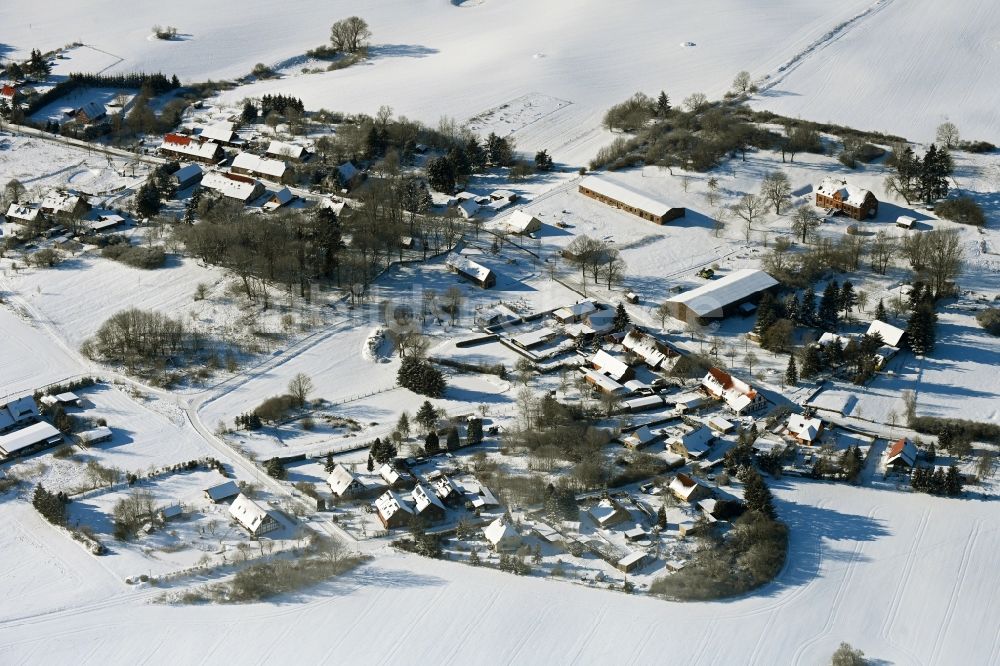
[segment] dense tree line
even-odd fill
[[[66,521],[66,506],[70,501],[67,495],[63,492],[53,493],[45,489],[42,484],[38,484],[35,489],[32,499],[32,505],[43,517],[51,523],[57,525],[65,525]]]
[[[443,397],[446,386],[446,382],[442,373],[427,360],[416,356],[410,356],[403,358],[397,374],[397,383],[401,386],[421,395],[437,398]]]
[[[101,325],[96,334],[84,343],[83,352],[91,358],[101,358],[108,361],[127,364],[130,368],[176,359],[189,347],[192,341],[182,322],[157,312],[130,308],[113,315]]]
[[[946,148],[939,148],[933,143],[922,158],[917,157],[908,145],[895,145],[892,156],[887,163],[895,169],[895,173],[885,178],[885,191],[898,193],[908,204],[915,200],[923,201],[928,204],[947,195],[949,188],[948,179],[953,169],[953,162]]]
[[[957,496],[961,495],[963,491],[963,485],[962,478],[956,466],[952,465],[946,471],[940,468],[934,469],[919,467],[913,470],[911,477],[911,486],[918,491],[936,495]]]

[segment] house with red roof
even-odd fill
[[[915,467],[918,451],[915,445],[905,438],[901,438],[886,450],[886,459],[885,464],[886,470],[909,472]]]
[[[766,408],[768,402],[765,397],[748,384],[715,367],[709,369],[701,384],[702,389],[711,397],[725,402],[729,409],[737,415],[749,414]]]

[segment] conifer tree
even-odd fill
[[[426,435],[424,448],[427,455],[433,455],[439,452],[440,450],[439,438],[436,432],[432,431]]]
[[[324,468],[325,472],[330,473],[335,469],[336,465],[334,461],[332,452],[327,452],[325,459]],[[369,455],[369,464],[371,464],[371,458]]]
[[[663,91],[661,91],[656,102],[656,112],[659,117],[664,117],[671,111],[671,106],[668,95]]]
[[[816,311],[816,296],[814,288],[810,285],[804,292],[799,308],[799,320],[803,325],[810,326],[815,325]]]
[[[612,323],[614,331],[619,332],[624,331],[631,325],[631,320],[623,304],[619,302],[616,309],[616,313]]]
[[[822,369],[822,360],[818,346],[814,344],[809,344],[802,350],[802,365],[800,375],[803,379],[809,379],[818,374]]]
[[[835,328],[839,318],[840,300],[840,289],[838,281],[834,280],[827,284],[822,296],[818,313],[818,317],[823,326],[830,328]]]
[[[885,322],[887,321],[887,314],[883,299],[880,299],[877,305],[875,313],[875,319]]]
[[[436,423],[439,414],[429,400],[425,400],[417,412],[415,418],[416,422],[422,427],[425,432],[431,431]]]
[[[786,384],[793,386],[798,383],[798,373],[794,355],[790,355],[784,376]]]
[[[839,303],[840,310],[847,313],[851,312],[857,302],[857,296],[854,290],[853,284],[848,280],[845,281],[841,287]]]

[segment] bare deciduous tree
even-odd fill
[[[776,171],[767,174],[762,182],[761,195],[768,203],[774,207],[775,213],[780,215],[780,209],[782,204],[790,198],[791,192],[791,186],[787,176],[784,172]]]
[[[746,194],[731,209],[733,213],[745,221],[745,225],[744,229],[746,242],[750,241],[753,222],[765,213],[765,200],[760,196],[753,194]]]
[[[334,23],[331,28],[331,42],[334,48],[345,53],[355,53],[365,46],[372,33],[366,21],[357,16],[353,16]]]
[[[297,373],[290,381],[288,387],[289,393],[300,407],[306,404],[310,393],[312,392],[314,385],[310,377],[304,373]]]

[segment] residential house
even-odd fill
[[[620,571],[624,573],[630,573],[639,570],[645,566],[648,561],[648,555],[640,549],[629,553],[618,560],[615,566]]]
[[[701,459],[708,453],[711,443],[715,437],[714,433],[708,426],[698,428],[690,428],[679,434],[669,437],[666,442],[666,446],[672,451],[689,459]]]
[[[622,405],[630,412],[637,412],[659,408],[664,406],[665,402],[663,396],[655,395],[646,395],[625,400]],[[628,382],[625,387],[627,390],[633,382]]]
[[[611,355],[601,348],[590,361],[592,367],[599,372],[606,375],[618,383],[622,383],[634,378],[635,374],[634,369],[629,366],[625,361]]]
[[[622,345],[625,350],[637,356],[649,367],[655,369],[660,367],[667,358],[678,355],[666,345],[650,335],[633,328],[622,340]]]
[[[390,488],[396,489],[406,487],[412,487],[416,480],[408,472],[397,469],[393,464],[387,462],[380,467],[378,471],[379,475]]]
[[[588,176],[581,181],[578,187],[580,193],[593,199],[653,222],[660,224],[685,216],[685,208],[672,206],[613,182],[605,178],[596,176]]]
[[[446,260],[446,264],[453,272],[485,289],[494,287],[496,284],[496,276],[492,270],[475,262],[460,254],[450,254]]]
[[[708,372],[702,381],[701,386],[711,397],[724,401],[729,409],[737,415],[751,414],[765,408],[768,403],[765,397],[746,383],[717,368],[710,368]]]
[[[294,201],[297,198],[286,186],[280,190],[274,193],[267,199],[263,205],[264,209],[272,211],[282,207]]]
[[[106,118],[107,112],[104,105],[94,101],[89,101],[74,111],[73,116],[75,121],[81,124],[90,124],[95,123]]]
[[[461,201],[457,204],[456,209],[460,216],[466,219],[471,219],[478,213],[480,206],[474,199],[466,199]]]
[[[878,200],[871,191],[851,185],[845,180],[834,178],[825,178],[816,189],[816,206],[829,210],[842,212],[856,220],[862,220],[876,215],[878,210]]]
[[[29,395],[8,402],[0,405],[0,434],[12,431],[29,424],[37,422],[40,418],[38,407],[33,397]]]
[[[192,186],[199,182],[203,176],[204,172],[201,166],[197,164],[192,163],[184,166],[179,169],[171,175],[171,179],[174,185],[178,190],[182,190]]]
[[[364,484],[349,470],[341,464],[337,464],[328,477],[327,482],[333,495],[339,498],[354,497],[364,492],[365,488]]]
[[[888,448],[885,454],[885,464],[886,470],[908,472],[915,468],[918,452],[916,446],[911,442],[905,438],[901,438]]]
[[[356,168],[352,162],[348,161],[340,165],[337,169],[337,179],[342,188],[350,190],[357,186],[363,178],[364,174]]]
[[[706,397],[701,393],[688,392],[679,395],[673,398],[674,407],[682,412],[687,412],[698,408],[704,405],[706,401]]]
[[[59,405],[65,407],[79,407],[81,402],[81,398],[73,392],[64,392],[54,395],[46,395],[41,397],[40,401],[48,406]]]
[[[90,206],[85,196],[80,194],[75,194],[59,190],[51,190],[44,198],[41,203],[41,209],[42,213],[52,215],[65,215],[77,217],[82,215],[90,210]]]
[[[201,142],[213,142],[217,144],[228,145],[236,145],[239,141],[238,136],[234,129],[234,123],[230,121],[220,121],[208,125],[204,127],[198,137]]]
[[[211,502],[216,504],[240,494],[240,490],[235,481],[229,480],[206,489],[203,491],[207,499]]]
[[[0,459],[7,460],[18,456],[25,455],[59,444],[63,441],[62,433],[49,423],[40,421],[13,431],[9,431],[5,434],[0,435]]]
[[[41,210],[38,205],[29,203],[25,204],[17,203],[11,203],[8,208],[5,216],[8,222],[16,224],[30,224],[37,220]]]
[[[492,508],[500,505],[499,501],[488,487],[484,485],[480,485],[477,492],[472,497],[471,502],[474,509]]]
[[[901,348],[904,343],[906,334],[905,330],[876,319],[872,321],[866,333],[867,335],[871,336],[876,334],[879,335],[884,344],[897,349]]]
[[[261,506],[245,495],[240,493],[229,509],[230,516],[253,536],[258,537],[281,528],[279,522]]]
[[[786,434],[800,444],[812,446],[818,444],[824,425],[821,419],[815,417],[807,418],[800,414],[791,414],[788,419],[786,426]]]
[[[571,306],[560,308],[554,311],[553,315],[558,322],[564,325],[581,321],[584,317],[597,310],[597,306],[592,300],[584,299]]]
[[[542,224],[539,219],[521,210],[515,210],[509,217],[506,222],[507,229],[512,233],[522,235],[526,235],[536,233],[541,230]]]
[[[621,438],[621,443],[629,449],[636,450],[645,447],[653,443],[660,436],[655,434],[646,426],[642,426]]]
[[[3,84],[0,88],[0,105],[5,103],[9,109],[15,109],[15,103],[19,95],[18,91],[14,86],[7,84]]]
[[[772,292],[778,288],[779,282],[764,271],[753,269],[740,269],[732,272],[722,278],[715,280],[667,299],[665,303],[672,317],[682,322],[705,323],[712,319],[724,318],[738,312],[740,306],[746,303],[757,302],[764,293]]]
[[[461,496],[459,489],[455,485],[446,475],[443,474],[433,479],[430,483],[432,489],[439,499],[446,503],[453,501]]]
[[[205,188],[217,191],[225,197],[235,199],[245,204],[264,194],[265,188],[261,182],[251,177],[237,174],[214,171],[210,171],[203,176],[201,184]]]
[[[597,388],[600,392],[619,397],[624,397],[629,393],[628,389],[606,375],[596,370],[591,369],[585,371],[585,381]]]
[[[278,159],[290,159],[296,161],[302,161],[308,157],[308,153],[305,147],[298,145],[275,140],[271,140],[265,152],[267,156]]]
[[[289,173],[288,165],[283,161],[261,157],[251,153],[241,152],[232,161],[231,172],[239,174],[264,178],[277,182],[283,182]]]
[[[631,516],[616,500],[609,498],[605,498],[588,509],[587,512],[591,518],[599,527],[606,528],[614,526],[626,521],[631,520]]]
[[[553,340],[558,336],[558,332],[548,327],[542,327],[542,328],[520,334],[512,337],[511,342],[521,348],[527,350],[540,346]]]
[[[711,490],[696,479],[684,473],[678,473],[667,488],[680,500],[690,503],[696,503],[711,496]]]
[[[514,552],[520,547],[522,540],[520,535],[510,522],[507,516],[504,515],[499,517],[484,528],[483,531],[485,539],[489,542],[492,549],[496,552]]]
[[[380,521],[385,529],[393,529],[409,525],[414,515],[412,506],[407,502],[395,490],[388,490],[375,501],[376,510]]]
[[[735,429],[735,424],[720,416],[716,415],[709,418],[705,421],[706,425],[712,430],[721,434],[725,434]]]
[[[428,490],[426,486],[421,483],[417,483],[414,488],[411,494],[415,507],[415,515],[419,516],[429,523],[434,523],[444,520],[446,513],[446,508],[440,499],[432,490]]]
[[[218,143],[211,142],[201,143],[192,137],[168,132],[159,146],[159,152],[171,157],[180,157],[208,164],[218,163],[223,157],[223,150]]]

